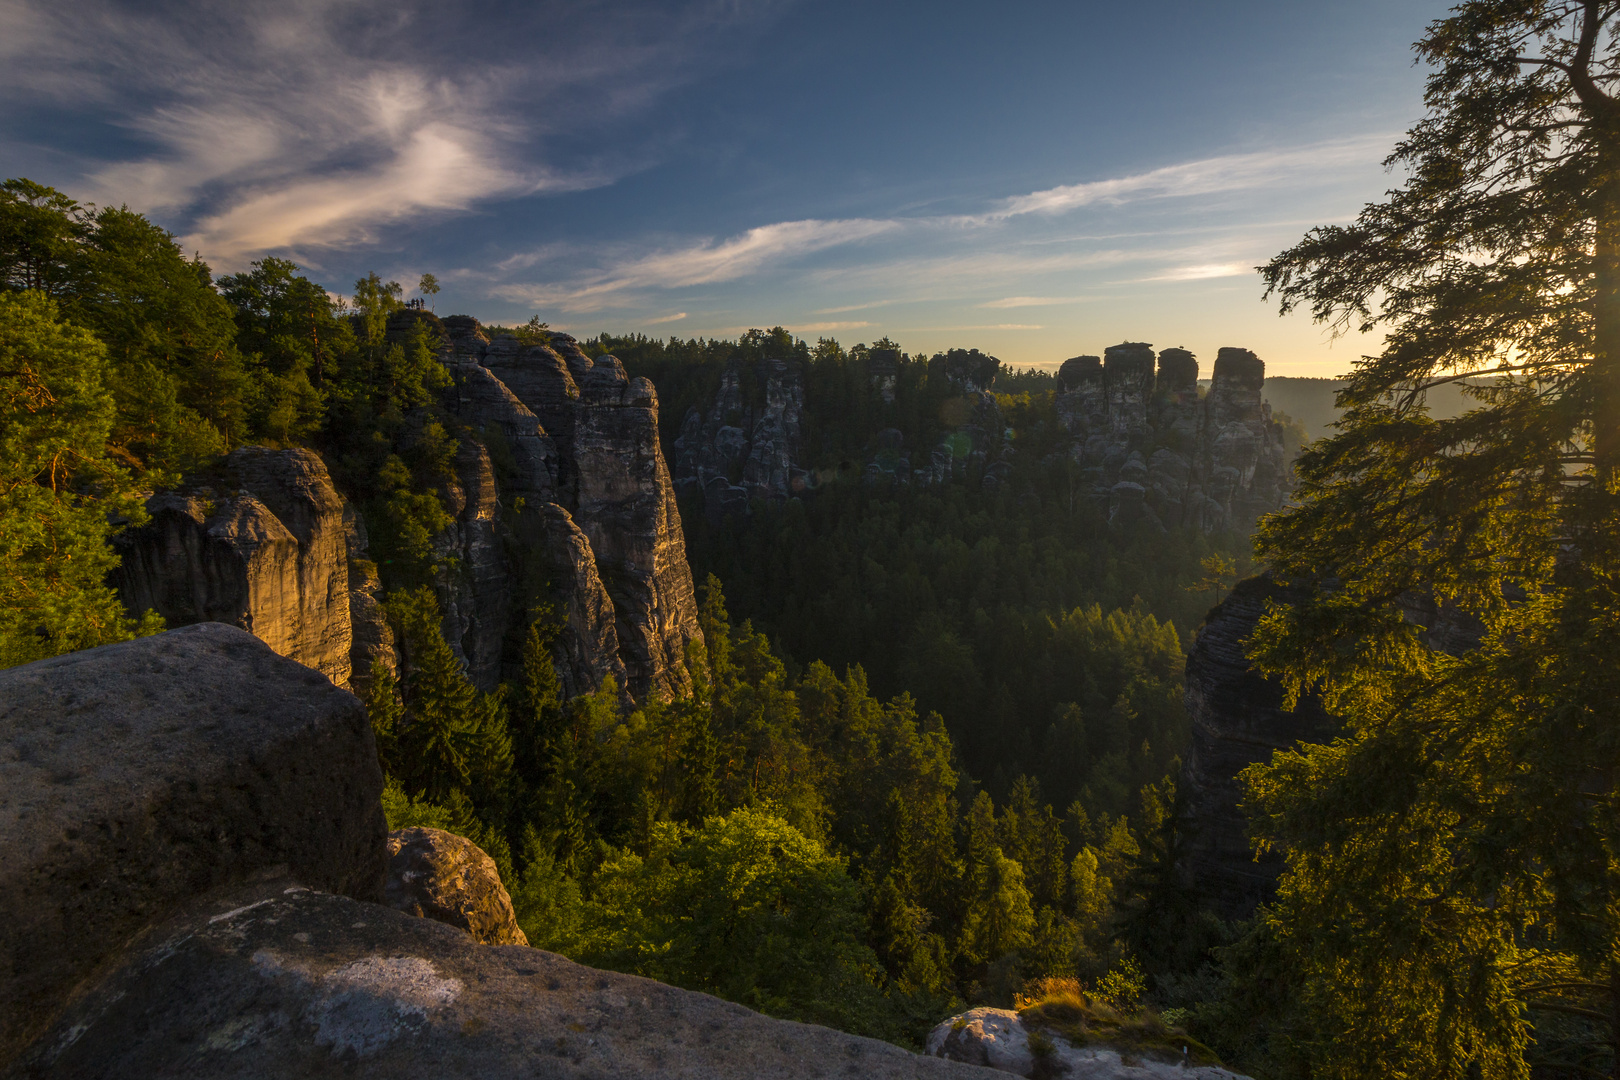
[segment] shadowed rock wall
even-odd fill
[[[316,671],[277,655],[265,643],[236,627],[208,623],[0,671],[0,905],[0,1066],[50,1023],[76,986],[135,933],[200,893],[278,864],[308,887],[379,900],[384,882],[386,828],[379,803],[383,783],[370,726],[359,702]]]
[[[1065,362],[1059,370],[1060,389],[1056,404],[1060,423],[1073,439],[1070,455],[1082,468],[1094,500],[1107,505],[1110,518],[1121,523],[1146,519],[1164,526],[1249,532],[1262,515],[1283,508],[1290,492],[1290,472],[1281,433],[1260,393],[1265,364],[1248,349],[1221,348],[1208,394],[1199,398],[1197,360],[1187,349],[1166,349],[1159,354],[1156,374],[1151,345],[1129,342],[1107,349],[1107,358],[1078,357]]]
[[[491,341],[474,319],[456,316],[444,323],[449,343],[444,355],[455,380],[453,411],[474,431],[495,425],[514,448],[514,462],[494,512],[532,573],[546,579],[565,613],[568,631],[560,645],[565,688],[574,693],[596,688],[610,674],[636,698],[676,696],[690,688],[683,657],[688,643],[701,637],[692,580],[672,483],[659,442],[658,396],[649,380],[627,378],[620,362],[610,355],[591,360],[567,334],[552,334],[548,345],[524,343],[507,334]],[[482,645],[465,645],[470,669],[478,670],[499,636]],[[466,606],[489,610],[474,594]],[[513,611],[503,617],[509,624],[527,613]],[[515,581],[525,570],[512,567],[508,577]]]
[[[1283,687],[1255,672],[1245,655],[1246,641],[1264,613],[1267,600],[1287,601],[1288,591],[1258,576],[1238,583],[1230,595],[1210,612],[1188,655],[1184,698],[1192,726],[1192,738],[1181,781],[1188,823],[1183,869],[1202,899],[1228,919],[1247,917],[1258,903],[1270,898],[1283,865],[1281,854],[1273,851],[1257,860],[1252,852],[1246,818],[1239,808],[1242,794],[1237,775],[1247,766],[1300,743],[1329,741],[1340,727],[1315,697],[1304,699],[1296,710],[1285,710]]]

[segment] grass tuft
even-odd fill
[[[1026,985],[1025,993],[1018,995],[1014,1005],[1031,1036],[1032,1051],[1038,1036],[1050,1048],[1050,1037],[1056,1035],[1076,1047],[1091,1045],[1117,1050],[1123,1056],[1139,1056],[1172,1063],[1182,1061],[1184,1046],[1191,1065],[1221,1065],[1218,1055],[1180,1028],[1166,1023],[1155,1010],[1144,1008],[1127,1015],[1089,994],[1072,978],[1045,978]]]

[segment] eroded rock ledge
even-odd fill
[[[358,701],[319,673],[282,657],[240,628],[210,623],[0,671],[0,905],[0,1063],[40,1033],[79,983],[137,932],[198,894],[277,864],[311,887],[370,900],[382,898],[385,824],[379,803],[382,781],[370,726]]]
[[[381,899],[386,851],[374,741],[360,704],[318,672],[286,659],[241,629],[212,622],[0,672],[0,896],[0,1077],[228,1077],[793,1077],[966,1078],[993,1074],[815,1026],[774,1020],[710,996],[586,967],[522,945],[480,945],[466,929],[392,910]]]

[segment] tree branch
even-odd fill
[[[1612,1018],[1595,1010],[1549,1002],[1527,1001],[1526,1008],[1558,1012],[1578,1016],[1601,1023],[1608,1024]]]
[[[1604,18],[1601,12],[1602,0],[1583,0],[1580,38],[1575,55],[1567,70],[1571,83],[1580,99],[1592,112],[1612,115],[1615,110],[1615,100],[1601,89],[1592,78],[1590,66],[1599,34]]]

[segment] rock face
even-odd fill
[[[1221,348],[1208,395],[1200,395],[1198,362],[1191,352],[1177,347],[1156,354],[1148,343],[1128,342],[1110,347],[1103,356],[1079,356],[1064,362],[1057,377],[1056,413],[1068,445],[1058,454],[1080,466],[1069,493],[1074,501],[1088,500],[1117,525],[1144,523],[1164,528],[1250,531],[1259,517],[1286,505],[1291,477],[1281,431],[1259,393],[1265,365],[1247,349]],[[910,424],[915,439],[919,415],[926,415],[924,444],[907,449],[898,427],[872,431],[857,463],[809,458],[816,433],[807,429],[807,381],[798,359],[728,365],[710,404],[689,407],[672,447],[675,485],[684,496],[700,496],[709,521],[745,516],[755,501],[780,501],[809,493],[832,474],[854,465],[865,483],[936,485],[967,481],[997,488],[1012,474],[1014,447],[992,387],[1001,362],[976,350],[950,350],[928,360],[925,387],[916,368],[908,368],[909,420],[894,411],[903,360],[894,349],[855,351],[848,364],[865,364],[869,415]]]
[[[472,841],[438,829],[417,827],[391,831],[386,842],[389,856],[385,901],[395,909],[415,916],[430,918],[467,931],[478,943],[494,945],[528,945],[527,938],[518,926],[508,892],[502,884],[494,861]]]
[[[457,316],[444,322],[449,343],[443,355],[454,379],[453,410],[473,431],[496,428],[511,451],[504,476],[473,463],[460,471],[465,492],[482,492],[489,509],[463,510],[457,542],[468,546],[460,563],[469,627],[479,617],[506,630],[460,639],[471,672],[488,684],[510,650],[513,622],[528,613],[499,610],[513,582],[527,578],[548,581],[568,625],[557,652],[565,689],[575,693],[594,689],[610,676],[636,698],[677,696],[690,686],[684,663],[687,644],[702,636],[673,486],[659,443],[657,392],[646,379],[629,380],[616,357],[589,358],[567,334],[552,334],[548,345],[526,344],[506,334],[490,341],[474,319]],[[494,546],[480,536],[510,535],[521,564],[500,567]]]
[[[742,365],[734,363],[723,372],[715,399],[706,414],[693,405],[683,420],[679,437],[674,441],[675,475],[683,493],[704,492],[706,509],[712,517],[746,510],[750,499],[784,499],[807,490],[813,484],[809,473],[799,465],[804,452],[801,419],[804,406],[804,379],[796,362],[769,358],[755,366],[754,382],[763,386],[763,400],[756,405],[742,394]],[[894,385],[892,360],[884,382],[882,375],[874,375],[878,392],[892,401]]]
[[[657,397],[647,379],[629,380],[615,357],[590,360],[567,335],[553,335],[551,346],[526,345],[507,335],[490,343],[475,319],[408,310],[391,315],[387,333],[398,339],[425,320],[445,343],[441,356],[453,375],[443,406],[459,422],[453,471],[439,492],[453,523],[433,540],[441,571],[435,581],[447,641],[475,684],[487,691],[519,673],[519,652],[535,604],[553,603],[566,623],[553,648],[563,689],[568,696],[594,691],[609,679],[635,699],[676,696],[688,689],[685,648],[701,635],[674,490],[659,444]],[[119,538],[123,561],[116,584],[131,611],[154,609],[172,626],[216,620],[244,627],[284,655],[316,667],[341,686],[363,686],[375,662],[396,671],[399,656],[380,602],[377,569],[366,557],[366,523],[337,493],[319,456],[310,451],[247,447],[234,452],[218,471],[149,501],[152,522]],[[423,431],[429,410],[406,416],[406,431]]]
[[[386,829],[379,803],[382,782],[372,731],[359,702],[315,671],[275,654],[267,644],[235,626],[204,624],[0,671],[0,889],[0,1068],[52,1021],[77,985],[143,927],[201,893],[278,864],[312,887],[369,900],[381,898]]]
[[[1306,698],[1295,711],[1285,710],[1283,688],[1254,671],[1244,654],[1246,641],[1263,615],[1267,599],[1286,601],[1288,592],[1263,577],[1244,580],[1208,616],[1187,658],[1185,701],[1192,724],[1192,740],[1181,783],[1187,799],[1188,837],[1183,870],[1203,900],[1226,918],[1246,918],[1258,903],[1270,898],[1283,863],[1275,851],[1257,860],[1252,852],[1246,820],[1239,808],[1241,792],[1236,775],[1251,763],[1268,759],[1275,750],[1332,739],[1339,726],[1315,698]]]
[[[683,496],[701,495],[708,520],[745,517],[753,501],[781,501],[812,493],[826,477],[856,464],[807,461],[805,377],[800,360],[775,358],[748,365],[733,361],[722,373],[714,399],[706,411],[695,405],[688,409],[672,447],[675,485]],[[901,430],[891,427],[875,431],[857,469],[863,483],[937,485],[973,477],[991,487],[1003,481],[1011,469],[1005,421],[990,389],[1001,362],[976,350],[953,350],[932,357],[927,368],[930,386],[943,388],[945,433],[931,447],[907,451]],[[885,348],[854,353],[850,365],[865,365],[867,390],[886,407],[894,405],[902,357],[898,350]]]
[[[1289,492],[1289,469],[1279,425],[1272,422],[1269,407],[1260,396],[1265,364],[1248,349],[1221,348],[1207,396],[1199,400],[1197,360],[1185,349],[1166,349],[1159,354],[1156,373],[1150,344],[1126,343],[1109,348],[1104,359],[1085,355],[1065,362],[1059,372],[1058,417],[1073,442],[1070,456],[1081,465],[1094,500],[1107,505],[1110,518],[1119,523],[1146,519],[1168,527],[1250,531],[1260,516],[1283,507]]]
[[[212,894],[131,944],[117,966],[76,1002],[15,1072],[26,1077],[116,1078],[158,1076],[213,1078],[347,1077],[437,1080],[442,1077],[651,1078],[703,1077],[718,1080],[854,1075],[884,1080],[989,1077],[985,1070],[912,1054],[891,1045],[814,1026],[769,1019],[742,1007],[640,978],[586,968],[537,949],[479,946],[460,930],[381,907],[312,891],[282,878]]]
[[[159,494],[149,501],[150,524],[119,536],[117,544],[124,561],[114,580],[127,606],[134,611],[157,610],[172,626],[214,620],[248,629],[277,652],[321,671],[341,687],[349,683],[352,665],[351,593],[345,506],[319,456],[310,451],[242,447],[226,458],[218,481],[191,490]]]
[[[1162,1060],[1095,1043],[1077,1047],[1059,1035],[1043,1032],[1044,1040],[1032,1045],[1030,1032],[1016,1011],[977,1007],[941,1023],[927,1037],[926,1052],[937,1057],[1028,1077],[1067,1077],[1076,1080],[1244,1080],[1240,1075],[1213,1065],[1195,1065],[1172,1057]]]

